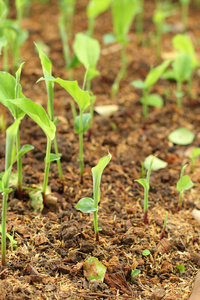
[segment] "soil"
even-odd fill
[[[105,46],[102,40],[104,34],[112,31],[112,23],[110,11],[101,14],[96,21],[94,37],[101,41],[102,53],[98,64],[99,76],[92,81],[92,91],[97,97],[96,106],[116,104],[120,109],[107,118],[95,113],[91,141],[88,141],[87,132],[84,138],[84,183],[80,185],[78,154],[78,137],[73,128],[73,119],[70,107],[71,98],[64,89],[55,84],[55,114],[60,120],[57,126],[57,136],[64,177],[64,191],[58,177],[57,165],[52,162],[49,177],[49,184],[57,199],[56,205],[45,207],[41,214],[35,213],[31,207],[27,191],[23,191],[23,201],[18,200],[13,193],[8,199],[7,230],[11,235],[14,229],[14,237],[18,245],[17,249],[11,251],[9,239],[7,243],[7,264],[0,283],[1,299],[139,299],[162,299],[167,300],[188,299],[192,291],[194,279],[200,266],[200,226],[191,214],[193,208],[200,209],[199,186],[200,161],[197,159],[194,172],[190,173],[190,164],[189,155],[194,147],[199,147],[200,111],[199,77],[195,71],[193,83],[192,96],[184,95],[182,108],[178,111],[174,94],[176,83],[159,80],[152,91],[162,95],[164,100],[164,107],[160,109],[150,108],[148,122],[144,122],[140,100],[141,92],[130,85],[131,80],[144,79],[151,66],[161,63],[156,59],[154,34],[156,29],[152,21],[152,13],[155,8],[155,1],[145,1],[144,30],[144,46],[138,45],[135,30],[135,21],[131,27],[127,49],[128,67],[126,77],[120,82],[120,90],[115,98],[110,98],[111,86],[120,68],[120,46],[116,43]],[[21,57],[25,63],[22,74],[21,83],[25,96],[46,107],[47,97],[44,82],[35,83],[43,75],[40,61],[33,42],[41,41],[47,45],[48,54],[53,64],[53,76],[68,80],[68,76],[62,52],[62,45],[57,25],[59,13],[57,1],[51,0],[48,5],[34,2],[31,6],[30,15],[24,18],[22,26],[29,31],[29,37],[22,48]],[[23,158],[24,186],[35,186],[43,182],[46,139],[42,131],[26,115],[21,124],[21,144],[32,144],[35,148]],[[92,215],[82,213],[74,208],[79,199],[92,196],[93,190],[91,168],[97,164],[99,159],[107,154],[108,149],[112,155],[112,160],[103,172],[101,186],[101,196],[98,215],[101,230],[99,243],[95,242]],[[168,163],[167,168],[157,171],[152,171],[150,181],[148,224],[143,223],[143,188],[133,180],[140,178],[141,172],[141,163],[150,154],[156,155]],[[90,282],[84,277],[83,264],[92,255],[107,267],[104,283],[95,280]],[[190,6],[187,34],[192,38],[197,54],[199,52],[198,38],[200,33],[199,8],[193,2]],[[167,22],[173,25],[173,31],[162,36],[162,58],[169,57],[172,51],[171,39],[180,29],[180,9],[176,9],[176,14],[168,18]],[[167,139],[169,133],[179,127],[186,127],[195,133],[195,140],[190,146],[176,146]],[[183,208],[177,213],[178,195],[176,188],[182,166],[188,162],[186,172],[194,183],[194,187],[184,193]],[[85,8],[89,1],[77,0],[71,44],[75,33],[86,31],[88,26]],[[0,157],[1,161],[0,171],[4,171],[5,133],[1,133]],[[80,66],[73,70],[74,79],[82,86],[84,74],[84,68]],[[166,210],[169,214],[164,238],[160,240],[161,233]],[[130,273],[135,269],[142,271],[131,281]],[[181,263],[186,270],[181,274],[177,268]],[[13,120],[7,111],[7,125],[11,124]],[[148,249],[151,254],[147,256],[142,255],[143,249]],[[10,17],[15,17],[14,7]],[[16,171],[16,165],[12,168]]]

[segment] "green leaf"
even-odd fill
[[[177,183],[177,186],[176,187],[178,192],[182,192],[191,188],[195,185],[194,184],[190,179],[188,175],[184,175],[182,178],[181,177]]]
[[[127,35],[134,18],[137,13],[138,13],[139,5],[137,0],[116,0],[112,2],[112,16],[114,32],[117,38],[117,41],[123,44],[127,44]]]
[[[177,35],[173,37],[172,42],[174,49],[178,51],[189,55],[191,59],[192,63],[193,69],[197,68],[199,65],[199,63],[197,59],[195,54],[195,50],[191,40],[190,37],[184,34],[177,34]]]
[[[156,67],[150,70],[150,72],[148,73],[144,82],[148,89],[150,89],[159,79],[169,65],[170,64],[170,60],[165,60],[163,63]]]
[[[136,277],[139,273],[140,275],[141,271],[137,269],[135,269],[131,271],[131,281],[134,281],[134,277]]]
[[[145,256],[147,256],[151,254],[151,252],[147,249],[146,249],[142,251],[142,255]]]
[[[80,199],[76,206],[74,207],[78,210],[79,210],[84,213],[88,213],[93,212],[98,210],[94,205],[94,200],[92,198],[86,197],[81,199]]]
[[[34,146],[27,144],[25,145],[23,145],[23,146],[17,154],[16,158],[21,157],[26,153],[34,149]]]
[[[75,40],[73,46],[74,51],[76,56],[77,56],[79,61],[84,65],[85,69],[88,69],[87,76],[90,80],[91,79],[97,76],[100,73],[96,70],[96,66],[98,61],[100,57],[100,53],[101,49],[98,40],[92,38],[85,34],[81,33],[77,33],[75,36]]]
[[[102,1],[96,0],[90,0],[88,5],[87,8],[87,14],[88,18],[95,18],[102,13],[108,9],[112,0],[100,0]]]
[[[144,89],[148,88],[147,87],[144,81],[140,80],[137,80],[133,81],[130,83],[133,87],[144,90]]]
[[[110,161],[112,156],[111,155],[109,152],[108,155],[100,159],[98,163],[95,167],[92,168],[93,180],[93,190],[95,206],[96,207],[100,200],[100,186],[101,178],[103,171]]]
[[[151,94],[147,96],[147,102],[148,106],[152,106],[158,108],[162,108],[163,106],[163,102],[164,104],[162,97],[160,95],[156,94]],[[141,101],[142,105],[144,102],[144,98],[142,98]]]
[[[106,267],[100,262],[99,262],[97,258],[93,257],[91,257],[87,259],[83,265],[84,276],[86,277],[88,281],[93,280],[91,279],[101,280],[103,282],[106,271]]]
[[[8,100],[7,100],[19,107],[31,118],[37,123],[44,132],[48,138],[49,136],[50,140],[54,140],[56,128],[54,124],[49,118],[47,114],[42,106],[34,102],[27,98],[20,98],[22,99]]]
[[[83,90],[79,88],[77,81],[69,81],[63,80],[60,78],[55,78],[52,76],[47,76],[44,78],[40,78],[37,82],[41,81],[47,79],[45,80],[53,81],[57,83],[62,87],[71,95],[78,105],[80,110],[80,111],[84,111],[90,104],[90,97],[89,92]]]
[[[41,63],[43,70],[44,76],[46,75],[51,76],[52,74],[52,64],[50,60],[47,56],[42,50],[36,42],[34,43],[37,48],[39,55],[40,61],[41,59]]]
[[[154,158],[152,166],[152,170],[156,171],[164,168],[167,167],[168,163],[152,155],[149,155],[149,156],[145,158],[144,163],[144,167],[148,170],[150,167],[152,159]]]
[[[180,53],[173,62],[172,65],[174,72],[176,80],[176,81],[181,82],[183,82],[189,79],[192,73],[192,62],[190,56],[184,53]]]
[[[193,148],[192,155],[191,154],[190,159],[191,157],[195,159],[200,155],[200,148],[198,147],[194,149]]]
[[[184,265],[180,264],[181,265],[177,265],[176,268],[179,269],[181,275],[185,270],[185,269]]]
[[[88,121],[90,120],[91,116],[91,114],[89,113],[85,113],[81,116],[83,117],[82,122],[82,127],[83,129],[82,131],[84,134],[85,130],[86,132],[89,126]],[[81,133],[79,128],[80,126],[80,116],[78,116],[75,118],[74,125],[75,132],[79,134],[80,133]]]
[[[193,133],[189,130],[186,128],[182,127],[173,131],[168,135],[168,139],[173,143],[179,145],[188,145],[192,143],[195,137],[194,133]]]
[[[50,158],[48,162],[47,163],[51,163],[49,162],[60,160],[60,155],[54,154],[55,153],[50,153]],[[44,162],[46,163],[46,157],[45,156]]]
[[[149,182],[148,184],[147,179],[143,178],[139,178],[141,179],[133,180],[135,181],[142,185],[145,189],[149,190]]]

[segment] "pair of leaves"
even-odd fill
[[[181,172],[180,178],[178,182],[177,183],[176,188],[179,193],[183,193],[184,191],[189,189],[193,187],[194,185],[194,184],[190,179],[188,175],[183,175],[186,167],[187,167],[187,164],[183,166]]]

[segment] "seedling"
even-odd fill
[[[200,148],[198,147],[194,149],[193,148],[192,154],[189,156],[191,160],[191,173],[195,172],[194,171],[195,163],[196,158],[200,155]]]
[[[97,242],[99,242],[99,230],[101,230],[98,226],[98,220],[97,216],[98,208],[98,204],[100,201],[100,186],[101,178],[103,171],[110,161],[111,159],[111,155],[109,152],[108,155],[100,159],[98,164],[94,167],[92,168],[93,182],[93,199],[91,198],[86,197],[79,200],[79,201],[75,207],[76,209],[82,211],[80,212],[88,213],[93,212],[93,218],[95,237]]]
[[[168,135],[168,139],[173,143],[179,145],[187,145],[191,144],[194,140],[195,136],[193,132],[192,132],[186,128],[182,127],[181,127],[174,130]]]
[[[166,223],[167,225],[168,212],[166,212],[163,226],[161,234],[160,239],[163,239],[165,235]]]
[[[146,121],[148,118],[148,106],[152,106],[161,108],[163,106],[163,102],[162,98],[158,95],[157,94],[153,94],[149,95],[150,90],[159,79],[168,66],[170,62],[171,61],[167,60],[160,65],[156,67],[151,69],[150,71],[147,75],[145,80],[144,81],[140,80],[136,80],[131,82],[131,85],[142,90],[143,95],[141,99],[141,102],[143,106],[143,114]]]
[[[86,91],[81,90],[78,85],[77,81],[69,81],[63,80],[60,78],[55,78],[52,76],[46,76],[45,78],[40,78],[38,81],[42,80],[46,80],[55,82],[57,83],[67,91],[73,98],[78,105],[80,114],[81,115],[77,116],[74,122],[75,131],[79,134],[79,151],[80,173],[80,182],[83,183],[84,159],[83,158],[83,134],[88,128],[88,123],[90,115],[88,114],[84,114],[84,111],[89,107],[90,103],[90,96],[88,92]]]
[[[55,136],[56,128],[54,124],[49,118],[42,106],[34,102],[27,98],[17,98],[19,99],[11,100],[7,100],[10,104],[15,106],[19,108],[37,123],[44,132],[47,138],[46,154],[45,161],[45,167],[44,178],[42,194],[43,194],[43,200],[45,204],[45,199],[47,190],[50,164],[53,161],[60,159],[60,156],[51,153],[51,142],[54,140]]]
[[[142,251],[142,255],[144,256],[148,256],[152,253],[147,249],[146,249]]]
[[[51,81],[45,80],[47,91],[48,97],[48,101],[47,105],[49,117],[52,122],[54,122],[55,126],[57,124],[58,120],[54,119],[54,90],[53,92],[54,87],[54,83]],[[48,57],[46,55],[39,46],[35,43],[36,46],[38,50],[40,59],[41,61],[44,77],[45,79],[46,77],[47,76],[51,76],[52,74],[52,64]],[[63,177],[60,159],[58,159],[57,162],[58,169],[59,175],[62,185],[64,184],[63,181]],[[57,140],[55,134],[54,143],[55,153],[58,157],[59,156]],[[64,185],[63,188],[64,190]]]
[[[84,86],[86,82],[86,89],[90,94],[91,98],[90,99],[91,103],[90,104],[90,113],[91,117],[89,123],[89,127],[91,131],[93,121],[94,107],[94,103],[96,99],[96,97],[92,94],[91,89],[91,80],[95,78],[95,77],[99,75],[99,71],[96,68],[98,62],[100,57],[100,53],[101,49],[98,40],[97,40],[86,35],[81,33],[77,33],[75,36],[75,40],[73,46],[74,52],[80,63],[81,62],[82,63],[86,70],[84,83],[83,86],[83,91],[85,88]]]
[[[23,118],[25,114],[24,111],[17,107],[15,104],[8,101],[10,99],[14,99],[14,101],[18,98],[25,98],[25,97],[22,93],[22,89],[20,83],[20,77],[23,64],[22,64],[16,73],[16,78],[11,75],[8,73],[4,72],[0,72],[0,101],[3,105],[9,109],[12,114],[12,115],[15,120]],[[18,152],[17,161],[18,182],[17,193],[18,197],[21,201],[22,197],[22,183],[23,179],[22,172],[22,162],[21,155],[19,155],[19,152],[21,148],[20,143],[20,136],[19,127],[17,130],[16,142],[17,154]],[[33,146],[29,145],[25,145],[26,152],[34,148]]]
[[[14,231],[13,229],[13,234],[11,235],[8,233],[6,233],[6,238],[7,236],[10,241],[11,247],[11,251],[12,251],[17,248],[17,242],[14,238]],[[2,227],[0,224],[0,232],[2,235]]]
[[[90,0],[88,5],[87,8],[87,14],[89,22],[88,27],[88,34],[91,38],[93,35],[95,25],[95,21],[98,16],[109,8],[110,4],[112,0],[100,0],[102,1],[96,0]]]
[[[149,169],[148,169],[146,178],[142,178],[135,180],[137,182],[141,184],[144,188],[144,223],[147,224],[148,222],[148,194],[150,187],[150,176],[153,163],[155,157],[153,157],[150,164]]]
[[[184,265],[180,264],[181,265],[177,265],[176,268],[179,269],[181,275],[185,270],[185,269]]]
[[[187,164],[183,166],[181,172],[179,181],[177,183],[176,188],[179,193],[179,200],[178,204],[177,211],[181,211],[180,210],[182,206],[183,193],[184,191],[189,189],[193,187],[194,185],[194,184],[190,179],[188,175],[183,175],[186,167],[187,167]]]
[[[141,273],[141,271],[137,269],[135,269],[131,271],[131,282],[133,282],[135,277],[139,274]]]
[[[194,71],[199,65],[199,63],[197,59],[195,54],[195,50],[191,40],[189,36],[182,34],[177,34],[172,40],[172,42],[174,49],[180,53],[184,53],[190,56],[190,57],[192,64],[192,70],[190,75],[188,79],[188,93],[190,94],[191,92],[193,75]]]
[[[17,119],[6,131],[6,144],[5,165],[5,171],[1,181],[0,182],[0,191],[3,195],[2,204],[2,224],[1,231],[2,229],[1,246],[1,263],[2,269],[3,271],[6,265],[6,222],[7,208],[7,204],[8,194],[13,190],[9,188],[9,179],[11,172],[12,166],[14,162],[15,156],[15,148],[14,146],[15,140],[19,126],[20,122],[20,119]]]
[[[127,35],[134,18],[138,11],[138,4],[137,0],[116,0],[112,2],[112,16],[114,33],[116,37],[116,39],[121,45],[121,68],[112,86],[112,96],[114,97],[118,91],[119,90],[119,86],[121,79],[125,77],[127,67],[126,46],[128,42]]]

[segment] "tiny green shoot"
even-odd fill
[[[133,282],[135,277],[141,273],[141,271],[137,269],[135,269],[131,271],[131,282]]]
[[[136,80],[131,82],[131,85],[142,90],[143,95],[141,101],[141,102],[143,106],[143,114],[146,121],[148,118],[148,107],[149,105],[157,107],[161,107],[163,106],[163,102],[162,98],[158,95],[157,94],[153,94],[149,95],[150,90],[159,79],[168,66],[170,62],[171,61],[167,60],[163,62],[163,63],[156,67],[151,69],[147,75],[145,80],[144,81],[140,80]]]
[[[185,271],[185,269],[184,265],[180,264],[175,267],[180,271],[180,275],[181,274]]]
[[[183,194],[183,192],[193,187],[194,185],[194,184],[191,180],[188,175],[184,175],[185,168],[187,167],[187,164],[183,166],[181,172],[179,181],[177,183],[176,188],[179,193],[179,200],[178,204],[177,211],[181,211],[180,210],[182,206]]]
[[[142,255],[144,256],[148,256],[152,253],[147,249],[146,249],[142,251]]]
[[[150,187],[150,176],[153,163],[155,157],[153,157],[150,164],[149,168],[147,172],[146,178],[142,178],[135,180],[137,182],[143,186],[144,190],[144,223],[147,224],[148,222],[148,194]]]
[[[195,172],[194,171],[195,163],[196,158],[200,155],[200,148],[198,147],[194,149],[193,149],[192,153],[189,157],[191,161],[191,173]]]
[[[165,235],[166,223],[167,225],[168,212],[166,212],[163,226],[161,234],[160,239],[163,239]]]
[[[100,228],[98,226],[98,220],[97,216],[98,208],[98,204],[100,201],[100,186],[101,178],[103,171],[110,161],[111,159],[111,155],[109,152],[108,155],[100,159],[98,163],[95,167],[92,168],[93,182],[93,199],[91,198],[86,197],[79,200],[79,201],[75,207],[76,209],[82,211],[80,212],[88,213],[93,212],[93,218],[95,237],[97,242],[99,242],[99,232]]]

